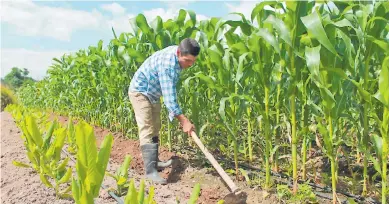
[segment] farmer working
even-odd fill
[[[190,121],[182,112],[177,102],[176,86],[181,70],[191,67],[194,63],[200,51],[200,46],[195,40],[187,38],[180,42],[179,46],[170,46],[161,50],[156,52],[146,60],[136,72],[130,83],[129,92],[129,97],[133,107],[139,131],[140,142],[146,177],[157,183],[163,184],[167,183],[166,179],[161,178],[158,174],[157,168],[163,168],[171,165],[173,161],[161,162],[158,159],[159,131],[161,126],[160,117],[161,108],[160,97],[162,96],[169,113],[169,117],[170,121],[177,117],[184,132],[189,134],[194,129],[194,125]]]

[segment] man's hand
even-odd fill
[[[182,114],[180,115],[178,115],[177,118],[179,121],[182,128],[185,133],[190,134],[191,132],[191,131],[195,130],[195,126],[191,123],[189,119],[188,119]]]

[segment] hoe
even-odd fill
[[[209,152],[198,137],[195,132],[192,131],[190,135],[206,157],[213,166],[217,171],[229,188],[231,192],[224,197],[225,204],[246,204],[247,194],[239,190],[239,189],[229,176],[226,173],[220,165],[215,159]]]

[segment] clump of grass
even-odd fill
[[[280,200],[287,201],[287,203],[318,203],[318,201],[314,193],[309,185],[305,184],[301,184],[296,194],[297,195],[294,195],[287,185],[277,185],[277,195]]]
[[[1,111],[3,111],[7,105],[12,104],[17,104],[17,100],[15,96],[15,95],[12,90],[5,85],[4,84],[0,84],[1,90]]]

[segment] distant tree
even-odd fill
[[[10,73],[9,73],[0,81],[3,83],[7,85],[11,88],[15,90],[19,88],[24,84],[29,83],[34,83],[35,81],[34,79],[28,76],[29,72],[26,68],[21,69],[16,67],[13,67]]]

